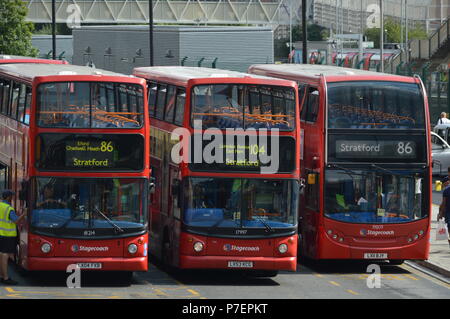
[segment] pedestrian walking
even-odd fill
[[[16,248],[16,240],[17,234],[16,225],[25,215],[18,216],[11,205],[13,196],[16,194],[10,190],[4,190],[2,193],[2,202],[0,202],[0,268],[1,282],[8,285],[15,285],[18,283],[8,276],[8,260],[13,258]]]
[[[442,112],[440,115],[440,117],[437,123],[437,125],[442,124],[449,124],[450,122],[450,121],[447,117],[447,116],[446,112]]]
[[[439,208],[439,213],[437,219],[438,223],[442,218],[444,218],[446,223],[448,232],[450,233],[450,187],[448,187],[450,184],[450,180],[449,176],[445,176],[442,181],[443,185],[443,189],[444,189],[442,197],[442,202]],[[449,245],[450,247],[450,239],[448,239]],[[450,171],[450,166],[448,169],[449,173]]]

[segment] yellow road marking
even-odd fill
[[[201,295],[197,292],[191,289],[186,290],[194,295],[198,296]]]
[[[360,294],[350,289],[347,289],[346,291],[353,295],[358,295]]]
[[[411,275],[407,274],[404,274],[402,275],[408,278],[413,280],[417,281],[420,280],[415,277]]]
[[[340,287],[341,285],[338,283],[334,281],[329,281],[330,284]]]

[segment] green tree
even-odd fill
[[[31,42],[34,25],[30,22],[25,21],[28,9],[22,0],[0,0],[0,53],[4,54],[28,56],[37,56],[38,50],[32,46]]]
[[[384,39],[385,43],[400,43],[402,38],[402,29],[400,23],[388,18],[384,24]],[[419,39],[425,39],[428,37],[426,32],[420,24],[416,24],[413,28],[408,29],[408,40]],[[379,48],[380,44],[380,28],[370,28],[366,29],[364,35],[367,37],[368,41],[374,41],[374,48]],[[403,27],[403,41],[405,38],[406,31]]]
[[[329,32],[327,28],[319,25],[317,24],[308,24],[307,27],[307,33],[308,41],[322,41],[329,37]],[[295,26],[294,26],[292,31],[292,35],[293,41],[302,41],[303,37],[302,28],[300,24],[299,24]]]

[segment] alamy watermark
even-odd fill
[[[81,26],[81,11],[80,7],[76,4],[69,4],[67,8],[66,13],[70,14],[66,20],[66,22],[67,26],[72,29],[75,28],[80,28]]]
[[[278,172],[280,165],[280,138],[279,129],[249,128],[245,129],[239,128],[228,128],[224,129],[225,133],[219,128],[208,128],[202,132],[202,121],[196,119],[193,124],[194,132],[193,137],[189,129],[179,127],[172,131],[171,136],[171,140],[177,142],[171,149],[171,158],[174,163],[178,164],[183,163],[224,164],[228,166],[245,168],[246,167],[259,168],[261,174],[273,174]]]
[[[377,288],[381,288],[381,267],[376,264],[372,264],[367,267],[367,268],[366,272],[371,274],[367,277],[366,282],[366,284],[369,289]]]
[[[66,272],[70,274],[66,280],[66,284],[69,289],[77,288],[81,288],[81,271],[80,267],[76,264],[71,264],[67,267]]]

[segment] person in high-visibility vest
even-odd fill
[[[14,254],[16,250],[16,240],[17,234],[16,225],[25,215],[18,216],[11,205],[12,199],[15,194],[10,190],[4,190],[2,193],[3,202],[0,202],[0,258],[1,282],[8,285],[15,285],[18,283],[8,276],[8,262],[9,258],[13,259]]]

